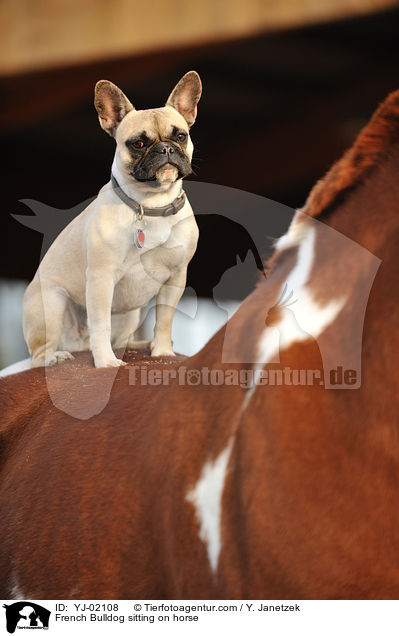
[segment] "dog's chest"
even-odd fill
[[[134,259],[136,251],[134,249],[137,245],[137,235],[142,232],[144,240],[140,249],[139,256],[142,256],[142,254],[166,244],[169,241],[173,240],[174,234],[175,234],[173,225],[169,222],[167,218],[149,218],[143,217],[142,220],[135,220],[132,225],[128,237],[130,249],[127,258],[131,260]]]
[[[129,235],[125,258],[122,265],[118,282],[115,287],[112,308],[113,312],[121,312],[144,306],[156,295],[161,287],[170,277],[172,272],[184,264],[186,252],[185,245],[181,242],[181,237],[177,238],[173,227],[163,219],[159,219],[157,223],[151,223],[151,219],[146,224],[137,222]],[[144,233],[144,244],[142,248],[137,247],[137,234],[140,230]]]

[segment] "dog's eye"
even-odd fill
[[[178,133],[176,137],[176,139],[180,142],[182,142],[186,140],[187,136],[187,134],[185,133]]]
[[[144,147],[144,142],[141,140],[138,140],[131,142],[131,145],[136,149],[140,149]]]

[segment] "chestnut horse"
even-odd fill
[[[313,189],[302,212],[297,213],[285,237],[279,240],[267,274],[229,322],[198,354],[188,359],[152,359],[143,354],[127,352],[128,365],[118,371],[107,406],[87,419],[72,416],[67,406],[78,392],[80,403],[91,413],[115,371],[93,368],[87,352],[51,370],[35,369],[1,379],[0,478],[0,595],[4,598],[176,599],[227,598],[315,599],[328,598],[399,598],[399,383],[395,360],[399,345],[399,90],[386,99],[348,152]]]

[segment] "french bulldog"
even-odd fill
[[[189,131],[195,120],[202,89],[200,78],[195,71],[189,71],[176,85],[163,107],[137,111],[117,85],[102,79],[95,86],[95,104],[101,127],[116,140],[116,150],[112,166],[111,179],[100,191],[96,199],[61,232],[47,252],[25,294],[23,304],[23,328],[33,367],[53,365],[73,357],[71,352],[91,349],[95,367],[116,367],[126,363],[115,356],[114,349],[151,346],[151,356],[173,356],[171,329],[175,309],[185,287],[187,266],[197,248],[198,228],[190,205],[182,188],[182,179],[190,173],[193,147]],[[140,310],[156,296],[156,322],[153,339],[150,343],[134,341],[134,334],[140,324]]]

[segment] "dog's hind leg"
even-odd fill
[[[112,325],[111,330],[111,341],[113,349],[138,348],[137,343],[134,342],[134,334],[138,328],[140,323],[140,309],[135,309],[122,314],[113,314],[111,321]],[[149,340],[148,343],[141,346],[149,346]]]
[[[24,336],[30,352],[33,367],[40,366],[51,366],[65,360],[74,358],[70,352],[58,350],[59,343],[63,327],[64,315],[68,298],[65,290],[59,287],[49,287],[41,286],[38,280],[34,279],[25,292],[23,307],[23,322]]]

